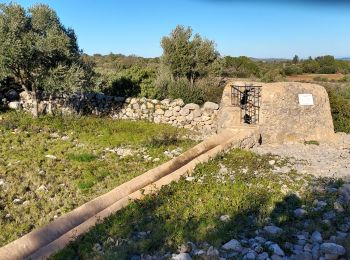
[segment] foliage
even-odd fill
[[[84,86],[88,86],[87,81],[82,80],[85,76],[85,69],[80,58],[80,52],[77,43],[76,35],[72,29],[65,28],[61,23],[56,13],[46,5],[39,4],[32,7],[27,11],[19,5],[14,3],[0,5],[0,69],[2,77],[6,76],[11,77],[26,91],[32,91],[36,100],[38,91],[43,90],[47,92],[55,92],[61,90],[60,82],[65,87],[64,91],[74,90],[81,85],[72,85],[80,82]],[[62,77],[66,72],[69,79]],[[34,114],[37,114],[37,106],[35,109]]]
[[[242,78],[247,78],[253,76],[258,76],[260,72],[260,70],[258,64],[249,58],[244,56],[236,57],[226,56],[224,59],[224,66],[223,75],[226,76]]]
[[[295,55],[292,60],[293,65],[294,64],[298,64],[299,63],[299,59],[298,55]]]
[[[336,61],[334,57],[329,55],[327,55],[325,56],[317,57],[315,60],[319,63],[320,67],[318,71],[318,73],[326,74],[330,74],[338,72],[337,71],[337,66]]]
[[[329,97],[334,126],[336,132],[341,132],[350,133],[350,99],[346,99],[341,93],[337,92],[331,88],[327,88],[328,93]],[[346,91],[350,92],[349,89]]]
[[[172,79],[176,81],[182,78],[186,78],[190,81],[192,86],[198,78],[204,77],[210,74],[211,70],[211,67],[219,56],[218,52],[216,51],[214,42],[203,38],[198,34],[192,35],[192,30],[190,27],[186,28],[182,26],[177,26],[171,33],[169,36],[162,38],[161,43],[163,50],[162,61],[164,65],[168,67],[172,77]]]
[[[318,72],[320,68],[320,64],[315,60],[314,61],[311,57],[307,60],[302,62],[302,66],[301,64],[304,73],[316,73]]]
[[[0,127],[0,179],[4,180],[6,186],[1,186],[0,201],[0,224],[1,228],[0,245],[1,246],[53,220],[55,215],[60,216],[84,203],[145,172],[168,160],[164,152],[179,147],[185,150],[197,143],[183,138],[188,132],[182,129],[176,129],[170,125],[154,124],[142,121],[138,122],[113,120],[109,118],[44,116],[33,118],[23,113],[7,112],[1,114]],[[177,133],[177,139],[163,142],[158,146],[150,146],[148,140],[170,135],[168,133]],[[133,156],[121,157],[114,152],[115,148],[129,149],[133,151]],[[158,163],[144,159],[145,155],[160,159]],[[12,203],[15,198],[27,203],[19,204]],[[56,159],[45,158],[46,155],[54,155]],[[6,214],[11,214],[11,218],[5,218]]]
[[[284,74],[288,76],[297,75],[302,74],[303,72],[302,68],[300,66],[293,64],[292,65],[288,65],[285,67],[283,69]]]
[[[189,81],[185,78],[181,78],[176,81],[170,82],[168,86],[168,91],[167,96],[173,99],[181,98],[186,103],[193,103],[200,104],[204,103],[204,95],[203,90],[199,88],[195,85],[191,85]]]
[[[105,93],[110,95],[126,97],[133,96],[140,96],[150,98],[154,98],[156,95],[156,89],[154,84],[156,77],[156,71],[150,68],[143,68],[137,65],[136,65],[129,68],[118,73],[112,78],[110,83],[105,87],[100,90]]]
[[[226,84],[226,82],[225,81],[221,81],[221,79],[216,77],[206,77],[208,78],[204,78],[197,81],[196,86],[197,88],[201,89],[201,90],[203,94],[203,100],[205,101],[209,101],[214,102],[218,104],[221,102],[223,91]]]
[[[283,71],[281,71],[281,69],[276,68],[278,69],[274,69],[264,70],[266,71],[262,72],[261,81],[266,82],[272,82],[283,81],[284,78]]]

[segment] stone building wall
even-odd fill
[[[330,105],[327,92],[322,86],[315,84],[311,84],[291,82],[266,83],[256,82],[245,82],[238,81],[231,82],[225,87],[218,116],[218,131],[225,129],[232,129],[241,131],[256,130],[260,137],[261,143],[297,143],[312,140],[316,140],[321,142],[333,140],[335,137]],[[247,124],[242,122],[242,112],[240,107],[235,106],[232,102],[232,86],[261,87],[260,110],[260,120],[258,124]],[[301,104],[299,98],[300,95],[307,95],[312,97],[312,104]]]
[[[143,98],[124,98],[92,93],[93,94],[75,95],[70,97],[64,96],[55,98],[51,100],[47,97],[41,97],[41,101],[39,104],[39,111],[42,113],[65,114],[78,114],[103,116],[107,116],[116,119],[139,120],[147,120],[151,122],[170,124],[176,127],[184,128],[199,131],[205,134],[216,133],[217,126],[216,121],[219,105],[212,102],[206,102],[202,107],[194,103],[186,104],[180,99],[171,100],[169,99],[159,100]],[[20,107],[24,110],[29,112],[32,111],[33,105],[31,96],[24,92],[20,93]],[[15,109],[14,104],[8,105]]]

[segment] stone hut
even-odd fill
[[[225,129],[232,129],[238,131],[257,131],[260,137],[260,142],[265,143],[294,143],[314,140],[319,141],[331,140],[334,136],[334,130],[329,101],[327,91],[321,86],[316,84],[312,84],[289,82],[271,83],[241,82],[238,81],[230,83],[225,87],[218,116],[218,131]]]

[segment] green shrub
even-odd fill
[[[274,70],[269,70],[262,74],[261,81],[266,82],[272,82],[283,81],[284,79],[284,77],[279,69],[272,69]]]
[[[339,78],[338,82],[350,82],[350,75],[347,75],[343,76],[340,80]]]
[[[150,98],[155,98],[157,90],[155,86],[156,73],[154,69],[150,68],[141,68],[138,64],[128,69],[122,71],[112,78],[106,87],[102,90],[105,94],[124,97],[139,96]]]
[[[327,78],[319,76],[317,76],[312,79],[315,81],[327,82],[329,80]]]
[[[180,98],[186,103],[193,103],[200,104],[204,103],[205,99],[204,97],[204,93],[202,89],[197,87],[196,85],[192,86],[188,80],[184,78],[181,79],[170,83],[168,87],[168,94],[170,98],[175,99]]]
[[[289,76],[302,74],[303,72],[302,68],[301,68],[297,65],[291,64],[293,65],[286,66],[283,70],[285,74],[285,75]]]
[[[225,85],[225,82],[220,81],[220,79],[216,78],[205,78],[197,81],[195,85],[203,91],[204,102],[209,101],[217,103],[220,103]]]
[[[327,88],[328,93],[329,97],[332,115],[333,119],[334,127],[336,132],[341,132],[350,133],[350,100],[349,100],[345,98],[334,90]]]

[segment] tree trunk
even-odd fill
[[[48,114],[52,115],[53,114],[52,109],[52,102],[53,98],[52,94],[50,94],[49,99],[48,108],[47,113],[48,111]]]
[[[190,82],[192,88],[194,85],[194,76],[192,73],[190,77]]]
[[[34,87],[33,85],[32,90],[33,106],[32,113],[34,117],[38,117],[38,95],[37,90],[35,86]]]

